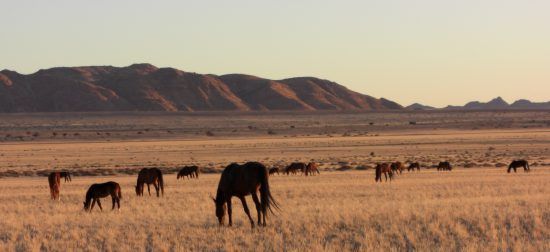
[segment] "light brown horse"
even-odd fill
[[[53,172],[49,174],[48,179],[51,197],[52,200],[60,200],[60,185],[61,187],[60,173],[58,172]]]
[[[381,177],[383,173],[387,182],[389,176],[391,182],[393,176],[393,172],[390,166],[386,163],[378,163],[376,164],[375,173],[375,181],[378,182],[382,182],[382,181]]]
[[[90,212],[92,211],[94,206],[96,202],[102,212],[102,207],[100,202],[100,198],[104,198],[110,195],[112,199],[112,211],[115,207],[115,202],[120,210],[120,199],[122,198],[120,185],[115,182],[111,181],[106,183],[98,184],[92,184],[89,188],[86,194],[84,205],[84,210]]]
[[[413,162],[408,166],[407,171],[411,172],[409,171],[414,171],[416,168],[418,172],[419,170],[420,172],[420,164],[417,162]]]
[[[193,178],[197,178],[198,180],[199,174],[199,167],[197,166],[185,166],[178,172],[177,177],[178,181],[181,177],[183,179],[184,177]]]
[[[164,189],[163,176],[161,171],[157,168],[144,168],[138,173],[137,183],[135,188],[137,196],[143,196],[144,184],[147,184],[148,190],[149,195],[151,196],[150,190],[150,186],[152,183],[156,191],[157,197],[160,197],[159,191],[161,191],[164,196]]]
[[[446,161],[443,161],[438,164],[437,170],[440,171],[450,171],[452,170],[452,166],[451,166],[450,162]]]
[[[216,196],[213,200],[216,207],[216,214],[220,226],[224,225],[226,210],[229,217],[229,226],[232,226],[232,209],[231,198],[234,196],[239,198],[248,217],[253,229],[254,227],[254,222],[250,214],[246,201],[245,196],[251,195],[256,207],[258,217],[257,221],[258,225],[266,226],[266,220],[267,210],[273,212],[272,207],[278,209],[278,205],[271,194],[270,190],[268,173],[267,169],[263,164],[256,162],[249,162],[242,165],[234,163],[227,166],[222,173],[219,183]],[[257,194],[258,189],[260,193],[260,199]]]
[[[507,171],[509,174],[513,168],[514,172],[517,172],[517,167],[522,167],[524,168],[524,172],[530,172],[530,168],[529,165],[527,161],[522,159],[523,160],[513,160],[510,164]]]
[[[305,163],[301,162],[295,162],[286,167],[284,174],[285,173],[288,175],[290,175],[290,173],[295,174],[299,173],[297,172],[304,173],[305,173],[307,167]]]
[[[320,174],[320,172],[316,163],[315,162],[311,162],[307,164],[305,172],[305,175],[308,176],[308,174],[313,176],[316,174],[314,173]]]
[[[391,163],[391,167],[392,171],[396,174],[401,174],[404,169],[404,168],[403,164],[399,161]]]
[[[276,173],[278,176],[279,174],[279,168],[275,167],[271,168],[269,170],[269,175],[272,175]]]

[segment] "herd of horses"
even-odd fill
[[[216,196],[212,198],[215,205],[215,213],[220,226],[225,224],[225,217],[227,213],[229,226],[232,226],[232,207],[231,200],[233,196],[239,198],[253,228],[255,227],[255,223],[251,216],[245,197],[251,194],[257,213],[257,225],[265,227],[268,211],[272,213],[280,207],[271,194],[269,182],[269,176],[279,173],[279,168],[274,167],[270,169],[258,162],[249,162],[242,164],[232,163],[225,167],[219,181]],[[84,204],[84,210],[88,212],[92,211],[96,203],[101,210],[103,210],[100,200],[111,195],[113,211],[117,206],[120,210],[120,200],[122,196],[121,186],[117,182],[110,181],[105,183],[92,184],[86,192]],[[157,168],[142,168],[138,174],[135,190],[137,196],[143,196],[145,184],[147,187],[149,196],[151,196],[150,185],[154,187],[157,197],[164,196],[164,183],[162,171]],[[420,164],[412,161],[407,168],[400,161],[392,163],[377,163],[375,169],[375,182],[382,182],[382,174],[384,174],[386,181],[393,178],[394,174],[401,174],[405,168],[409,171],[420,171]],[[67,171],[62,172],[53,172],[47,176],[52,200],[60,200],[61,177],[66,182],[72,181],[71,174]],[[308,164],[297,162],[289,164],[283,171],[284,175],[297,174],[311,175],[320,174],[317,164],[312,162]],[[199,170],[198,166],[185,166],[177,173],[177,179],[186,177],[198,179]],[[510,163],[506,172],[510,173],[512,169],[516,173],[518,167],[523,167],[525,172],[529,172],[530,168],[526,160],[515,160]],[[452,166],[447,160],[439,163],[437,167],[437,171],[452,171]]]

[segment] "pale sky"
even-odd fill
[[[289,0],[268,1],[256,0],[199,1],[83,0],[0,0],[0,69],[9,69],[24,73],[33,73],[40,69],[61,66],[105,65],[126,66],[135,63],[150,63],[160,67],[174,67],[185,71],[216,74],[243,73],[274,79],[302,76],[314,76],[338,82],[353,90],[377,97],[384,97],[405,105],[417,102],[433,106],[460,105],[472,100],[487,101],[499,95],[509,102],[522,98],[540,101],[550,101],[550,0],[363,0],[359,1]]]

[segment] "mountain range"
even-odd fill
[[[301,111],[330,110],[399,110],[404,108],[395,102],[383,98],[379,99],[352,91],[337,83],[312,77],[301,77],[278,80],[271,80],[249,75],[238,74],[222,75],[201,74],[186,72],[172,68],[158,68],[150,64],[135,64],[127,67],[97,66],[81,67],[60,67],[41,70],[35,73],[26,75],[8,70],[0,71],[0,112],[8,113],[17,112],[57,112],[90,111],[264,111],[280,110]]]
[[[468,103],[463,106],[448,106],[443,109],[452,110],[514,110],[525,109],[546,110],[550,109],[550,102],[532,102],[525,99],[521,99],[514,102],[510,104],[506,102],[502,97],[498,97],[493,99],[488,102],[484,102],[474,101]]]

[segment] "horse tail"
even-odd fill
[[[122,199],[121,187],[118,185],[117,184],[118,190],[118,191],[117,195],[119,199]]]
[[[268,210],[272,213],[274,214],[272,207],[278,210],[279,210],[279,208],[278,204],[275,200],[271,194],[269,185],[269,181],[267,168],[263,167],[260,170],[260,190],[261,208],[263,213],[265,214]]]
[[[380,170],[383,170],[379,167],[377,167],[375,171],[375,181],[381,180],[382,171]]]
[[[159,169],[158,176],[159,180],[159,184],[161,191],[162,195],[164,195],[164,185],[162,172]]]

